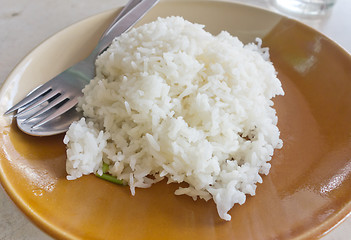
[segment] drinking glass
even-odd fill
[[[284,12],[291,14],[300,15],[311,16],[315,16],[324,15],[328,13],[334,4],[335,4],[336,0],[271,0],[274,6],[278,9]]]

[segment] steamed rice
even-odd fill
[[[246,199],[246,194],[255,195],[256,183],[263,183],[260,174],[268,174],[271,166],[269,162],[275,148],[282,148],[282,142],[279,138],[276,113],[271,98],[284,93],[273,66],[269,59],[268,49],[261,48],[261,40],[257,38],[257,44],[244,44],[225,31],[215,36],[205,31],[202,25],[193,24],[180,17],[160,18],[156,21],[131,30],[116,39],[106,52],[96,60],[96,77],[83,90],[84,96],[79,103],[79,110],[83,111],[85,118],[72,124],[65,137],[64,141],[67,146],[67,179],[73,180],[87,174],[94,173],[102,174],[102,162],[106,163],[110,166],[109,173],[129,184],[131,193],[135,195],[135,188],[146,188],[166,177],[168,182],[187,183],[188,187],[179,187],[175,195],[185,194],[191,196],[195,201],[198,197],[207,200],[214,198],[220,218],[227,220],[232,219],[228,212],[235,203],[243,204]]]

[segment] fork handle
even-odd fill
[[[119,13],[112,23],[109,26],[104,32],[101,37],[100,40],[106,37],[115,23],[127,13],[131,10],[138,4],[143,0],[129,0],[127,3]]]

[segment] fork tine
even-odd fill
[[[35,108],[46,101],[47,101],[52,98],[61,93],[57,90],[51,90],[51,91],[44,95],[42,95],[44,96],[33,103],[33,104],[29,106],[25,109],[21,111],[14,115],[14,117],[20,116],[25,113]]]
[[[38,87],[38,88],[33,91],[19,102],[6,111],[5,114],[8,114],[21,108],[27,105],[35,100],[39,97],[50,91],[51,87],[45,84]]]
[[[42,120],[32,126],[32,128],[36,128],[39,127],[44,124],[61,115],[69,110],[75,106],[78,102],[78,98],[75,97],[69,101],[68,101],[61,106],[55,111],[51,114]]]
[[[61,95],[55,98],[55,100],[51,102],[47,105],[41,109],[33,115],[25,120],[24,122],[27,122],[36,117],[46,112],[50,109],[62,102],[66,99],[68,99],[67,95]]]

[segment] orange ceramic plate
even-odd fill
[[[2,87],[0,95],[1,124],[0,131],[0,166],[1,182],[13,200],[29,218],[46,232],[57,238],[88,239],[277,239],[294,239],[321,236],[341,221],[351,210],[351,69],[351,57],[337,45],[319,33],[293,20],[262,10],[237,4],[218,2],[170,2],[158,4],[144,19],[144,23],[153,20],[158,16],[180,15],[191,21],[205,24],[207,29],[215,34],[224,29],[246,42],[253,41],[256,36],[263,38],[264,45],[270,48],[271,56],[286,93],[285,97],[277,97],[275,101],[284,147],[274,153],[270,175],[263,177],[263,184],[258,185],[256,197],[249,197],[243,206],[236,205],[230,212],[232,219],[229,223],[219,218],[213,201],[206,202],[202,200],[194,202],[190,197],[173,195],[177,186],[163,182],[156,184],[149,189],[137,189],[136,196],[132,197],[128,187],[118,186],[91,176],[86,176],[74,181],[66,181],[65,176],[65,147],[62,142],[63,135],[45,138],[31,137],[20,132],[8,117],[2,117],[3,111],[37,85],[51,78],[62,70],[86,56],[96,43],[98,36],[109,23],[117,11],[104,13],[78,23],[60,32],[43,43],[26,57],[15,69]]]

